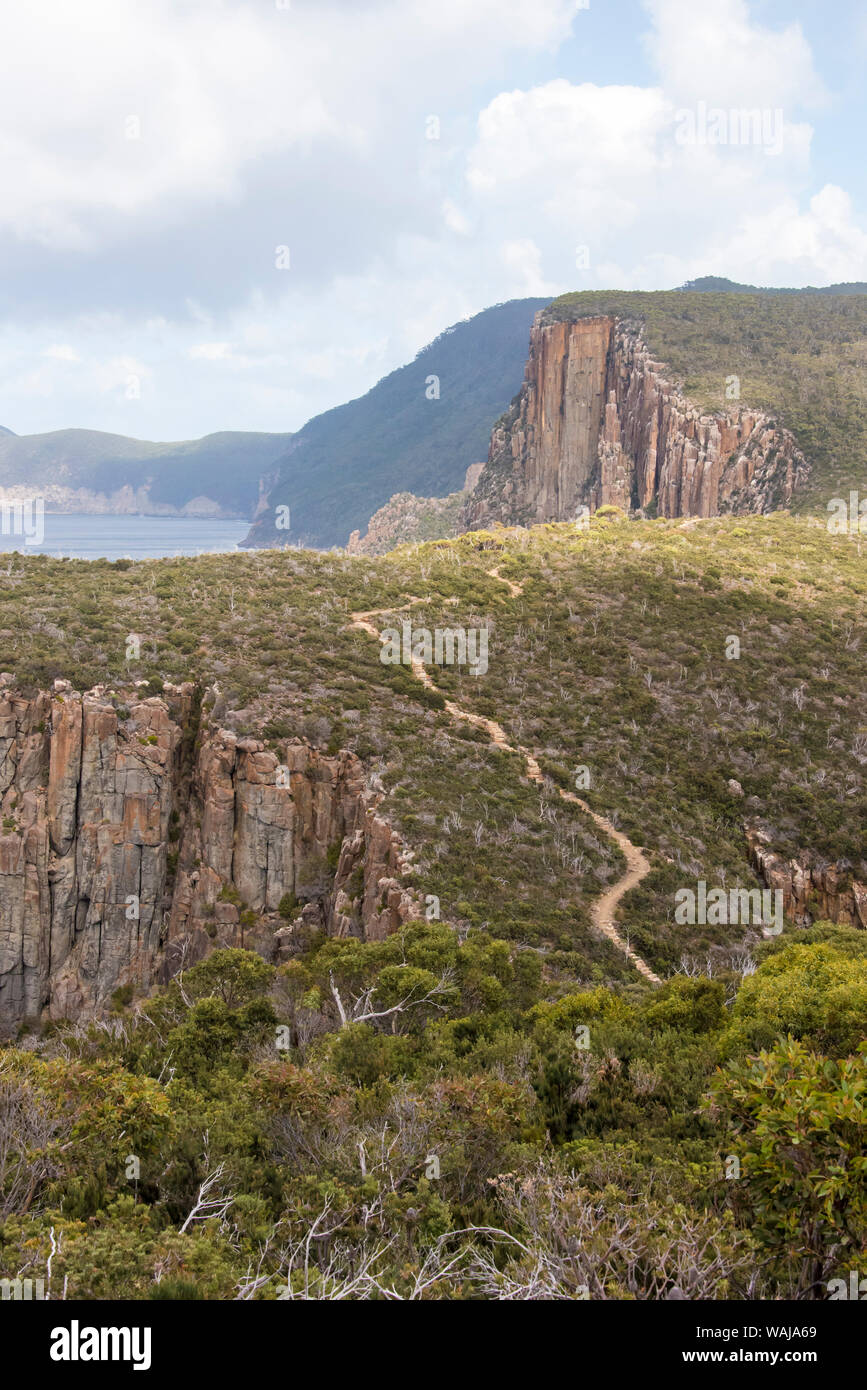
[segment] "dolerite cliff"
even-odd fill
[[[657,506],[659,515],[708,517],[726,513],[766,513],[786,506],[810,470],[791,433],[764,412],[740,407],[728,413],[704,414],[687,400],[646,346],[638,322],[603,316],[548,322],[543,311],[535,317],[523,387],[510,410],[494,427],[486,466],[465,507],[465,527],[573,520],[581,507],[618,506],[627,510]]]
[[[367,788],[363,767],[351,751],[327,756],[296,739],[282,745],[283,762],[264,743],[200,723],[192,686],[168,688],[166,695],[119,706],[100,689],[81,696],[59,681],[54,691],[29,698],[0,691],[0,1030],[8,1031],[29,1020],[89,1017],[106,1010],[119,987],[145,990],[221,945],[253,947],[273,961],[291,951],[294,936],[310,925],[334,934],[378,939],[423,912],[411,882],[411,853],[377,810],[381,796]]]

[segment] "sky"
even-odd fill
[[[867,7],[859,0],[408,0],[79,0],[65,7],[52,0],[0,0],[0,424],[22,434],[78,426],[159,440],[181,440],[224,429],[286,431],[368,389],[451,324],[504,299],[594,288],[665,289],[706,273],[773,287],[867,280],[867,172],[863,151],[867,97]]]

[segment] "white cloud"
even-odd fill
[[[194,359],[200,359],[208,361],[225,360],[232,355],[230,342],[211,342],[193,345],[189,350],[189,356]]]
[[[469,156],[467,177],[471,187],[483,192],[518,182],[540,184],[557,168],[567,177],[576,169],[610,170],[611,179],[646,171],[655,160],[655,140],[666,119],[666,102],[660,90],[619,86],[573,85],[559,78],[540,87],[500,94],[479,114],[477,143]]]
[[[713,254],[718,263],[731,267],[732,278],[749,277],[752,282],[779,286],[790,282],[821,284],[863,280],[867,274],[867,234],[855,223],[851,200],[844,190],[829,183],[810,199],[808,209],[801,212],[795,199],[785,199],[760,214],[745,213],[733,233],[721,241]]]
[[[441,101],[449,105],[454,91],[495,67],[506,50],[553,46],[566,36],[576,6],[568,0],[390,0],[376,6],[327,0],[279,11],[273,3],[254,8],[237,0],[148,0],[80,0],[64,7],[53,0],[30,0],[4,13],[0,68],[0,181],[4,191],[0,221],[23,239],[54,248],[92,249],[122,234],[123,220],[149,212],[171,220],[181,206],[207,199],[228,204],[242,196],[245,169],[291,149],[305,156],[317,142],[375,156],[397,99],[402,107],[423,74],[435,73]]]
[[[77,363],[81,361],[80,357],[70,345],[66,344],[53,344],[44,350],[43,356],[51,359],[73,363]]]
[[[556,293],[556,287],[543,278],[541,266],[541,253],[539,248],[531,238],[504,242],[500,250],[502,263],[516,278],[521,285],[518,294],[530,297]]]
[[[466,161],[467,213],[484,236],[506,227],[514,246],[533,245],[536,284],[555,282],[560,289],[600,287],[665,288],[701,273],[725,274],[754,283],[791,284],[865,278],[864,236],[843,190],[823,189],[803,211],[799,193],[809,177],[812,128],[796,118],[796,105],[805,93],[815,97],[819,90],[807,44],[795,26],[775,34],[752,26],[743,0],[721,0],[712,10],[679,0],[647,0],[658,24],[651,44],[663,82],[650,87],[573,84],[561,79],[527,90],[501,93],[479,114],[476,139]],[[716,143],[707,128],[691,143],[680,142],[684,98],[737,113],[761,91],[788,111],[780,128],[774,119],[765,120],[757,143],[738,143],[730,121],[727,143]],[[776,71],[774,43],[785,58],[783,76],[760,84],[764,69]],[[583,247],[588,248],[590,265],[584,270]],[[704,63],[703,54],[720,55]]]
[[[360,394],[451,323],[498,300],[594,286],[662,288],[708,272],[776,285],[866,278],[867,244],[848,193],[812,174],[810,113],[824,100],[808,43],[796,24],[773,30],[755,20],[747,0],[642,0],[649,25],[646,80],[607,84],[554,77],[548,58],[571,35],[576,0],[295,0],[287,12],[263,0],[78,0],[75,6],[30,0],[8,9],[0,52],[0,250],[21,257],[8,276],[11,309],[0,323],[0,422],[22,432],[77,423],[155,438],[182,438],[220,428],[295,429],[316,412]],[[724,108],[780,107],[785,115],[783,151],[676,142],[677,112],[700,102]],[[291,245],[292,271],[275,272],[273,247]],[[440,139],[424,138],[429,114],[440,118]],[[580,77],[588,72],[576,44],[570,55]],[[140,398],[126,398],[130,375],[140,380]]]
[[[798,23],[772,30],[755,23],[746,0],[714,0],[710,3],[699,3],[695,0],[642,0],[654,22],[645,43],[667,95],[680,105],[705,100],[709,105],[779,107],[786,109],[822,100],[823,87],[815,71],[810,47]]]
[[[471,229],[469,221],[463,212],[452,200],[447,198],[442,204],[443,219],[446,226],[450,231],[463,236],[468,235]]]
[[[573,240],[583,231],[598,239],[634,222],[642,202],[653,192],[660,171],[671,157],[659,141],[671,120],[670,110],[660,90],[631,87],[599,87],[592,84],[573,85],[560,78],[539,88],[500,94],[479,116],[477,142],[468,155],[467,186],[485,206],[508,212],[523,209],[525,220],[554,224]]]

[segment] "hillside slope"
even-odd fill
[[[610,508],[587,524],[478,532],[369,559],[293,550],[144,562],[78,562],[9,554],[0,573],[0,1104],[8,1121],[0,1277],[32,1276],[69,1298],[356,1299],[743,1299],[817,1297],[867,1251],[863,1201],[864,1002],[867,997],[867,699],[863,678],[867,586],[860,539],[793,516],[628,522]],[[763,888],[780,893],[780,920],[678,913],[682,893],[738,901]],[[436,652],[444,630],[485,651],[473,670]],[[838,1197],[831,1212],[814,1176],[832,1164]],[[192,1221],[204,1194],[214,1194],[218,1220]],[[405,622],[415,649],[394,660]],[[818,1233],[804,1250],[804,1211]]]
[[[503,410],[520,385],[524,368],[527,339],[534,314],[548,302],[543,299],[523,299],[497,305],[445,331],[409,364],[388,375],[364,396],[310,420],[295,436],[280,463],[279,478],[245,545],[268,546],[298,543],[320,547],[345,545],[352,530],[364,530],[369,517],[395,493],[409,491],[424,496],[442,496],[461,488],[467,467],[485,458],[492,420]],[[291,530],[276,530],[276,507],[290,507]]]
[[[763,853],[839,866],[809,911],[828,916],[828,896],[843,900],[852,880],[867,880],[864,729],[867,719],[863,679],[865,574],[857,537],[833,537],[818,523],[783,517],[613,524],[603,514],[584,532],[568,525],[502,533],[474,533],[371,560],[294,551],[126,565],[9,557],[0,598],[0,667],[21,690],[49,689],[55,677],[118,692],[134,679],[210,686],[220,725],[278,748],[292,735],[378,763],[388,792],[384,808],[415,851],[423,880],[450,915],[509,939],[571,950],[580,973],[620,974],[623,966],[589,933],[589,905],[618,859],[610,844],[566,828],[581,811],[541,809],[519,759],[492,750],[483,731],[454,727],[442,701],[454,699],[475,717],[496,719],[513,745],[529,749],[552,784],[545,803],[585,765],[591,773],[585,799],[652,854],[653,873],[624,907],[635,945],[660,974],[685,952],[732,939],[724,930],[674,928],[671,897],[678,873],[754,883],[755,847],[746,825],[763,835]],[[489,626],[488,668],[478,676],[448,663],[433,670],[435,689],[421,691],[404,664],[382,665],[375,643],[347,625],[353,610],[383,612],[378,628],[406,617],[421,628]],[[562,843],[575,833],[581,845],[555,866]],[[138,659],[125,656],[131,630],[141,639]],[[481,860],[468,829],[479,825],[485,855]],[[457,806],[462,826],[442,827]],[[507,830],[515,814],[524,826],[519,835]],[[727,655],[733,635],[739,643],[737,660]]]

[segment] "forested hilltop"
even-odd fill
[[[825,1298],[864,1261],[867,1226],[864,1157],[867,858],[865,635],[863,539],[802,516],[635,521],[609,506],[584,523],[484,530],[371,559],[292,550],[130,564],[6,556],[0,578],[1,1004],[8,1042],[0,1052],[0,1277],[43,1279],[52,1298]],[[729,902],[731,892],[780,893],[781,919],[684,915],[677,904],[692,891]],[[475,661],[444,658],[444,632],[459,633]]]

